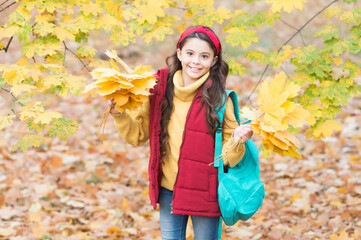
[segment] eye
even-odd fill
[[[206,59],[210,56],[206,55],[202,55],[203,60],[204,59]]]

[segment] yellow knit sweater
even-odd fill
[[[185,124],[187,113],[193,99],[199,88],[206,80],[209,74],[209,72],[195,82],[188,86],[184,87],[181,71],[180,69],[175,75],[173,81],[174,85],[173,108],[168,126],[170,153],[167,158],[163,160],[162,168],[163,174],[161,182],[161,186],[166,188],[172,191],[176,179],[178,168],[178,160],[182,141],[183,129]],[[115,121],[115,125],[121,136],[129,143],[135,146],[141,145],[147,142],[149,135],[149,101],[146,101],[133,118],[127,112],[112,115]],[[227,103],[223,126],[223,150],[222,152],[224,164],[231,167],[235,166],[241,159],[244,153],[244,147],[240,138],[236,144],[231,134],[238,125],[234,115],[233,104],[230,99]]]

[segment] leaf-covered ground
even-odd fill
[[[107,105],[100,99],[91,100],[78,97],[63,99],[48,99],[50,106],[65,110],[67,116],[77,120],[80,124],[79,133],[71,138],[66,144],[55,139],[38,149],[33,149],[24,153],[20,151],[12,152],[11,146],[25,130],[24,126],[20,123],[1,131],[0,150],[0,235],[2,239],[160,239],[159,220],[159,212],[151,208],[148,199],[147,184],[148,146],[135,148],[124,142],[118,135],[110,118],[107,122],[103,144],[95,134]],[[355,98],[338,118],[343,124],[343,130],[331,138],[315,142],[310,139],[303,139],[304,147],[300,152],[303,158],[298,160],[274,156],[268,159],[260,158],[261,177],[265,185],[266,195],[263,206],[253,218],[246,222],[240,222],[234,226],[224,228],[223,239],[361,239],[361,233],[361,131],[360,127],[361,115],[361,98]],[[4,100],[1,104],[1,110],[7,106]],[[192,239],[192,231],[188,231],[189,239]]]
[[[49,109],[57,110],[67,117],[77,120],[79,124],[78,135],[72,136],[66,144],[58,139],[50,140],[39,148],[29,150],[24,153],[20,151],[13,152],[12,147],[27,129],[24,123],[16,122],[11,126],[0,131],[0,239],[144,239],[160,239],[159,212],[150,206],[147,193],[148,179],[147,173],[149,150],[147,145],[135,148],[124,142],[117,133],[110,117],[106,124],[103,144],[96,135],[98,127],[107,108],[106,102],[102,98],[88,99],[81,97],[49,97],[42,100]],[[246,222],[240,222],[232,227],[223,227],[223,239],[235,240],[270,239],[297,240],[302,239],[329,239],[334,240],[361,239],[361,96],[354,98],[337,118],[343,124],[343,130],[330,138],[317,141],[302,138],[302,133],[298,135],[302,139],[301,159],[295,159],[272,156],[267,159],[261,156],[260,161],[261,178],[265,185],[266,195],[263,206],[252,219]],[[150,46],[146,52],[144,47],[116,49],[132,67],[138,64],[150,64],[156,68],[164,66],[164,57],[170,54],[169,49],[159,44]],[[229,77],[229,86],[237,90],[241,100],[246,99],[255,85],[264,67],[257,64],[250,64],[245,66],[249,71],[241,81],[234,77]],[[1,52],[0,57],[1,63],[14,63],[19,57],[19,45],[14,44],[8,54]],[[7,92],[0,91],[0,113],[8,113],[11,99]],[[285,25],[279,25],[274,27],[277,35],[272,37],[285,39],[295,30]],[[72,58],[66,69],[90,78],[86,70],[71,67],[80,65],[77,59]],[[100,51],[104,51],[109,47],[102,36],[94,36],[94,47]],[[288,16],[289,23],[299,26],[315,12],[309,11],[309,16],[297,17],[293,15]],[[304,35],[312,37],[312,28],[308,28]],[[190,223],[187,239],[193,239]],[[311,3],[310,8],[319,8],[321,4]],[[274,46],[280,46],[282,42],[273,41]],[[301,43],[299,38],[292,43]],[[259,145],[257,137],[253,137]]]

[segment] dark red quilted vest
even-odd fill
[[[176,214],[206,216],[212,217],[221,216],[217,198],[218,173],[217,168],[207,165],[214,160],[214,136],[208,132],[205,107],[201,95],[201,88],[194,98],[188,112],[184,129],[178,165],[179,169],[174,188],[172,207],[172,212]],[[162,174],[161,165],[159,142],[160,131],[161,107],[165,94],[168,71],[167,69],[162,69],[157,72],[158,83],[151,92],[150,101],[150,107],[149,138],[150,144],[149,179],[149,194],[152,206],[156,209],[156,203],[158,203],[160,184]]]

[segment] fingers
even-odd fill
[[[114,102],[114,98],[112,98],[108,100],[108,104],[110,108],[110,112],[111,114],[115,114],[119,113],[116,109],[115,111],[115,107],[116,103]]]
[[[233,136],[235,141],[238,141],[240,137],[243,140],[240,142],[244,143],[249,140],[252,136],[253,134],[252,127],[250,125],[246,124],[238,127],[234,130]]]

